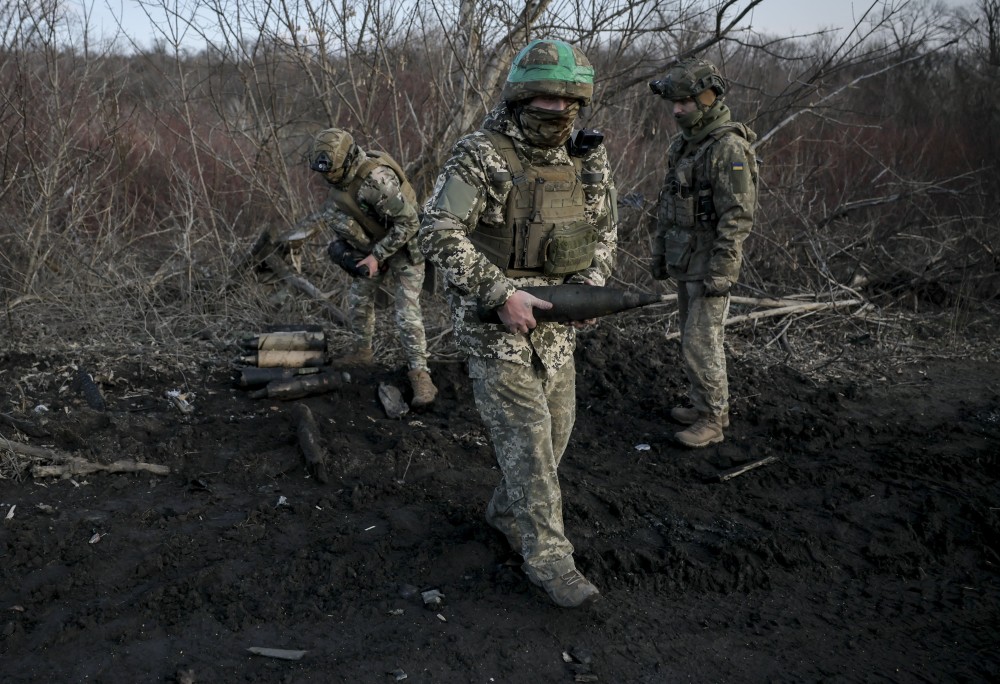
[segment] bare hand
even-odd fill
[[[370,278],[375,276],[379,271],[379,261],[371,254],[370,254],[356,264],[359,269],[363,266],[368,267],[368,277]]]
[[[509,331],[513,333],[526,333],[537,326],[533,311],[536,307],[542,310],[552,309],[552,303],[541,299],[523,290],[516,290],[498,310],[498,315]]]

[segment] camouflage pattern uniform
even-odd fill
[[[685,371],[690,384],[689,398],[696,412],[717,417],[728,425],[729,396],[726,363],[723,344],[724,326],[729,307],[729,290],[739,277],[742,260],[742,244],[753,228],[756,199],[757,165],[751,146],[757,135],[742,123],[731,121],[731,112],[720,97],[703,109],[694,126],[683,127],[669,145],[666,176],[659,198],[652,234],[653,273],[657,278],[670,277],[677,281],[680,328]],[[697,60],[680,65],[704,70],[718,76],[717,70],[707,62]],[[668,90],[672,84],[663,81],[650,84],[657,93],[657,84],[665,83]]]
[[[387,234],[375,243],[356,220],[339,208],[335,202],[328,200],[319,217],[327,227],[353,247],[374,256],[382,266],[379,273],[369,278],[354,278],[349,291],[348,302],[351,327],[357,348],[371,349],[373,343],[375,320],[375,292],[390,274],[395,283],[395,319],[401,343],[410,369],[428,370],[425,332],[419,298],[423,284],[425,269],[424,258],[415,239],[420,225],[417,206],[405,199],[401,191],[400,180],[390,167],[379,165],[362,182],[354,199],[360,207],[387,227]]]
[[[586,192],[582,218],[598,228],[596,251],[591,266],[568,276],[522,275],[509,277],[469,240],[473,232],[503,225],[506,221],[506,202],[512,186],[508,164],[483,129],[459,139],[427,202],[420,237],[423,251],[445,277],[452,311],[456,344],[467,355],[476,403],[491,439],[503,476],[488,505],[487,518],[525,558],[524,570],[536,580],[550,580],[558,573],[558,562],[572,555],[573,547],[564,534],[561,495],[557,471],[575,420],[575,327],[557,323],[541,323],[527,333],[510,333],[505,326],[480,322],[477,312],[501,306],[519,287],[589,281],[602,286],[611,273],[617,242],[617,226],[613,210],[613,185],[605,149],[601,144],[583,158],[582,168],[601,179]],[[572,165],[566,146],[547,148],[531,145],[506,102],[497,106],[487,117],[482,128],[508,135],[524,165]]]

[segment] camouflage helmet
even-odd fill
[[[309,157],[310,168],[327,176],[329,180],[340,180],[346,176],[350,168],[359,155],[360,149],[349,132],[345,130],[336,128],[331,128],[320,131],[315,137]]]
[[[594,69],[584,53],[571,44],[557,40],[533,40],[515,56],[501,94],[502,99],[507,102],[515,102],[539,96],[563,97],[580,100],[583,107],[589,105],[593,94]]]
[[[727,82],[716,66],[707,60],[692,58],[680,61],[671,66],[664,78],[650,82],[649,86],[654,93],[668,100],[676,101],[694,97],[711,88],[720,99],[727,91]]]

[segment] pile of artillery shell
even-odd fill
[[[238,360],[243,364],[235,381],[239,387],[251,390],[250,396],[254,398],[269,398],[289,400],[329,392],[342,386],[345,381],[343,375],[325,368],[326,342],[322,329],[308,325],[304,330],[285,327],[246,338],[240,342],[245,354]]]
[[[290,330],[264,333],[244,339],[240,344],[246,354],[240,357],[240,362],[246,364],[263,368],[294,368],[324,366],[326,350],[326,341],[323,331]]]

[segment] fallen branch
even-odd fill
[[[839,308],[864,304],[864,300],[855,299],[832,302],[816,302],[802,303],[731,317],[726,320],[724,325],[729,326],[739,323],[770,317],[781,316],[789,314]],[[680,332],[666,334],[665,339],[669,340],[680,338]]]
[[[167,475],[171,472],[168,466],[128,460],[119,460],[109,464],[96,463],[58,451],[7,440],[0,440],[0,448],[5,448],[15,453],[32,459],[47,461],[57,465],[33,465],[32,470],[33,477],[56,477],[91,474],[95,472],[146,472],[159,475]]]
[[[95,463],[74,456],[70,462],[60,465],[37,465],[32,467],[32,475],[37,478],[46,477],[63,477],[73,475],[85,475],[97,472],[109,472],[113,473],[130,472],[146,472],[158,475],[167,475],[171,472],[168,466],[135,461],[121,460],[108,464]]]
[[[730,296],[730,302],[734,304],[765,307],[781,307],[798,306],[806,304],[814,304],[818,302],[805,301],[796,299],[763,297],[761,298],[738,296]],[[661,303],[651,305],[650,308],[661,306],[666,303],[674,302],[677,298],[677,294],[667,294],[661,296]]]
[[[17,418],[8,414],[0,413],[0,423],[4,423],[9,425],[29,436],[34,437],[46,437],[51,436],[49,432],[43,428],[36,425],[29,421]]]
[[[724,482],[734,478],[751,470],[771,463],[777,461],[778,457],[774,456],[771,456],[734,468],[724,471],[717,476],[718,482]]]
[[[281,257],[274,252],[265,257],[264,262],[280,279],[311,298],[324,307],[336,323],[343,325],[348,325],[348,318],[341,309],[333,304],[323,295],[322,291],[302,276],[294,274],[287,266]]]

